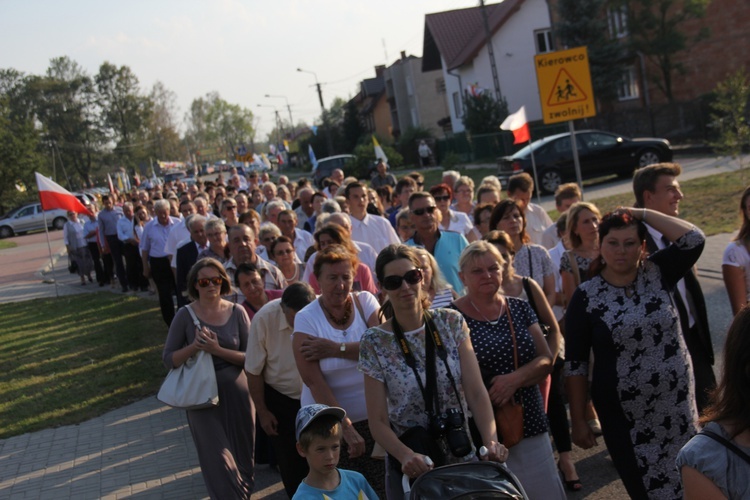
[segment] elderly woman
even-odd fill
[[[297,260],[294,246],[291,239],[283,235],[276,238],[271,244],[269,250],[269,254],[283,274],[287,281],[287,284],[291,284],[302,279],[304,271],[304,264]]]
[[[205,231],[209,246],[198,254],[198,259],[209,257],[217,260],[221,263],[228,261],[227,235],[226,226],[222,220],[218,218],[213,218],[208,220],[205,226]]]
[[[63,239],[69,256],[76,265],[76,269],[81,281],[81,285],[86,285],[86,277],[90,282],[94,282],[91,275],[94,265],[85,236],[83,223],[79,221],[77,213],[73,211],[67,211],[68,220],[63,227]]]
[[[721,380],[710,405],[701,415],[701,423],[705,424],[704,430],[684,446],[678,455],[677,462],[684,487],[684,499],[699,499],[750,498],[750,468],[740,455],[728,451],[726,445],[705,434],[712,433],[732,443],[747,455],[750,450],[750,378],[750,334],[750,307],[746,306],[738,312],[728,332],[724,349]]]
[[[699,258],[705,242],[702,232],[685,221],[648,209],[620,209],[603,217],[599,225],[600,257],[590,269],[592,276],[576,290],[566,312],[566,371],[573,439],[579,447],[588,448],[596,444],[596,439],[586,420],[585,411],[588,391],[589,355],[592,350],[595,359],[590,392],[602,425],[603,435],[613,462],[631,498],[681,498],[682,492],[675,460],[680,449],[696,432],[697,412],[690,357],[680,330],[679,314],[671,297],[677,283]],[[674,243],[646,258],[646,227],[638,221],[646,222]]]
[[[474,182],[469,176],[461,176],[455,183],[452,189],[453,189],[454,200],[452,208],[457,212],[461,212],[467,215],[472,215],[475,204],[473,200],[475,187]]]
[[[265,222],[261,224],[257,239],[259,244],[256,248],[256,254],[267,261],[273,261],[272,253],[270,252],[271,246],[276,239],[282,235],[281,231],[276,224],[269,222]]]
[[[568,212],[566,228],[570,249],[561,255],[560,271],[565,299],[565,303],[569,303],[577,286],[588,278],[588,271],[591,263],[600,256],[598,227],[601,215],[596,206],[586,202],[580,202],[571,206]]]
[[[513,263],[514,268],[517,274],[529,277],[537,282],[542,287],[549,304],[557,304],[557,293],[555,287],[555,270],[548,252],[544,247],[530,243],[530,238],[526,231],[526,220],[523,212],[517,202],[511,199],[506,199],[497,204],[493,210],[490,221],[490,229],[505,231],[511,238],[515,252],[515,257]]]
[[[376,491],[382,492],[384,488],[384,469],[382,463],[370,457],[374,441],[369,431],[364,395],[364,378],[357,370],[360,338],[367,328],[378,323],[377,312],[379,305],[375,296],[367,292],[353,293],[352,288],[357,260],[347,249],[339,245],[331,245],[315,256],[314,275],[320,284],[321,294],[317,299],[297,313],[294,324],[293,345],[295,359],[304,385],[302,391],[300,404],[304,406],[309,404],[318,403],[345,408],[347,416],[342,423],[346,451],[341,453],[340,468],[361,471]]]
[[[551,373],[553,357],[545,340],[536,315],[527,301],[504,295],[502,275],[506,263],[496,247],[485,241],[478,241],[468,245],[459,259],[460,275],[466,290],[466,295],[455,301],[452,306],[462,313],[467,323],[479,366],[492,403],[497,407],[513,401],[523,406],[523,439],[511,449],[508,466],[517,476],[531,499],[565,499],[566,495],[555,466],[542,399],[538,384]]]
[[[415,247],[414,250],[419,260],[422,277],[422,283],[421,288],[430,304],[430,309],[447,307],[454,300],[458,298],[458,294],[444,278],[434,257],[428,251],[423,248]]]
[[[349,235],[342,226],[335,224],[324,224],[314,233],[315,246],[317,253],[312,255],[307,265],[303,280],[309,282],[317,294],[322,290],[314,270],[315,258],[317,254],[323,251],[330,246],[335,245],[339,245],[346,249],[355,259],[353,280],[352,287],[353,291],[367,291],[376,296],[378,291],[369,268],[357,259],[358,252]],[[312,261],[313,267],[309,266]]]
[[[427,344],[433,349],[440,349],[445,353],[435,359],[435,381],[438,411],[459,416],[450,441],[446,437],[447,432],[430,434],[443,453],[429,457],[438,464],[460,462],[474,459],[475,455],[469,434],[468,416],[470,410],[488,453],[483,459],[502,461],[508,456],[507,448],[498,444],[492,407],[482,381],[466,323],[456,311],[441,308],[427,313],[427,297],[421,286],[423,274],[416,249],[403,245],[390,245],[381,252],[376,263],[377,276],[387,296],[391,317],[382,325],[369,329],[361,340],[359,368],[365,375],[365,394],[370,425],[373,435],[389,454],[387,458],[387,499],[402,498],[401,474],[414,478],[433,468],[425,460],[425,450],[414,449],[398,438],[417,425],[430,430],[431,418],[435,419],[435,409],[427,406],[425,388],[433,385],[421,381],[427,378],[426,364]]]
[[[740,204],[740,214],[742,222],[738,235],[734,239],[726,248],[723,255],[722,268],[723,279],[729,298],[732,310],[735,315],[750,301],[750,201],[750,187],[747,187],[742,194]]]
[[[229,279],[221,263],[215,259],[205,258],[196,262],[187,277],[187,290],[194,303],[179,309],[170,327],[163,353],[163,362],[168,369],[178,367],[201,351],[211,354],[216,375],[220,404],[212,408],[187,411],[187,419],[196,448],[203,477],[211,499],[249,499],[254,486],[253,448],[254,444],[254,410],[249,393],[247,379],[243,369],[250,322],[244,309],[220,297],[231,292]],[[187,308],[191,308],[201,323],[201,328],[196,327]]]
[[[473,225],[469,216],[465,213],[452,210],[450,207],[452,196],[451,188],[446,184],[439,184],[432,187],[429,191],[442,215],[442,220],[440,224],[440,229],[456,232],[464,235],[469,242],[476,240],[476,236],[473,231]]]

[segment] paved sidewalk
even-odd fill
[[[81,424],[51,429],[0,440],[0,498],[18,499],[37,498],[151,498],[182,499],[207,498],[184,412],[166,407],[152,397],[127,406]],[[715,349],[719,357],[731,315],[720,272],[722,252],[731,238],[729,233],[710,237],[698,265],[699,275],[708,304]],[[580,493],[568,493],[568,499],[606,499],[627,497],[614,469],[601,438],[597,447],[586,451],[574,447],[573,456],[584,487]],[[54,285],[42,283],[42,279],[53,277],[51,273],[37,276],[37,280],[0,286],[0,302],[16,301],[55,296]],[[256,466],[256,489],[253,498],[286,499],[278,474],[264,465]],[[95,285],[80,286],[77,276],[71,275],[63,268],[54,272],[60,295],[98,292],[103,290]]]

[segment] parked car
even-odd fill
[[[635,169],[655,163],[672,161],[673,154],[668,140],[657,138],[628,138],[613,133],[597,130],[582,130],[575,133],[582,178],[587,179],[615,174],[624,178],[631,177]],[[534,141],[511,156],[498,158],[499,167],[498,176],[504,185],[510,176],[523,171],[533,175],[531,153],[533,149],[538,178],[539,188],[543,193],[554,193],[557,187],[562,183],[576,180],[570,137],[570,133],[562,133]]]
[[[44,223],[45,217],[49,228],[62,229],[67,220],[67,211],[60,209],[48,210],[43,213],[40,203],[33,203],[24,205],[9,212],[0,219],[0,238],[5,238],[35,230],[44,229]]]
[[[330,176],[334,169],[339,168],[343,170],[345,176],[350,175],[353,169],[356,160],[356,156],[349,154],[345,154],[321,158],[318,162],[317,168],[314,169],[312,173],[313,181],[316,187],[321,188],[323,179]]]

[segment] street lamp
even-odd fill
[[[292,128],[292,136],[294,136],[294,123],[293,121],[291,108],[288,100],[286,96],[274,95],[265,94],[266,99],[267,98],[282,98],[285,100],[289,114],[290,120],[290,124]]]
[[[315,84],[317,88],[320,106],[321,106],[323,123],[326,133],[328,153],[329,156],[333,154],[333,148],[331,134],[328,126],[327,119],[327,115],[324,104],[322,93],[321,85],[318,81],[316,73],[311,71],[304,70],[300,68],[297,68],[297,72],[308,73],[313,75],[316,83]]]

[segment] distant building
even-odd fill
[[[411,127],[420,127],[431,130],[433,137],[441,138],[445,136],[444,128],[440,123],[450,123],[450,116],[445,94],[445,81],[442,71],[438,69],[422,73],[422,58],[407,55],[402,50],[401,58],[384,71],[386,95],[390,108],[393,136],[398,138],[403,131]]]
[[[375,134],[383,140],[389,142],[393,141],[392,127],[390,106],[387,101],[385,89],[385,81],[383,75],[386,66],[375,66],[376,77],[367,79],[360,81],[360,91],[351,99],[356,105],[360,122],[368,133]]]
[[[528,120],[541,120],[541,110],[537,87],[533,55],[553,50],[549,9],[546,0],[506,0],[497,4],[485,5],[497,70],[501,94],[507,101],[509,110],[513,111],[525,104]],[[471,84],[494,93],[494,84],[485,36],[484,25],[480,6],[430,14],[425,17],[422,70],[426,72],[441,70],[445,81],[446,97],[453,132],[461,132],[465,129],[462,122],[464,92]]]

